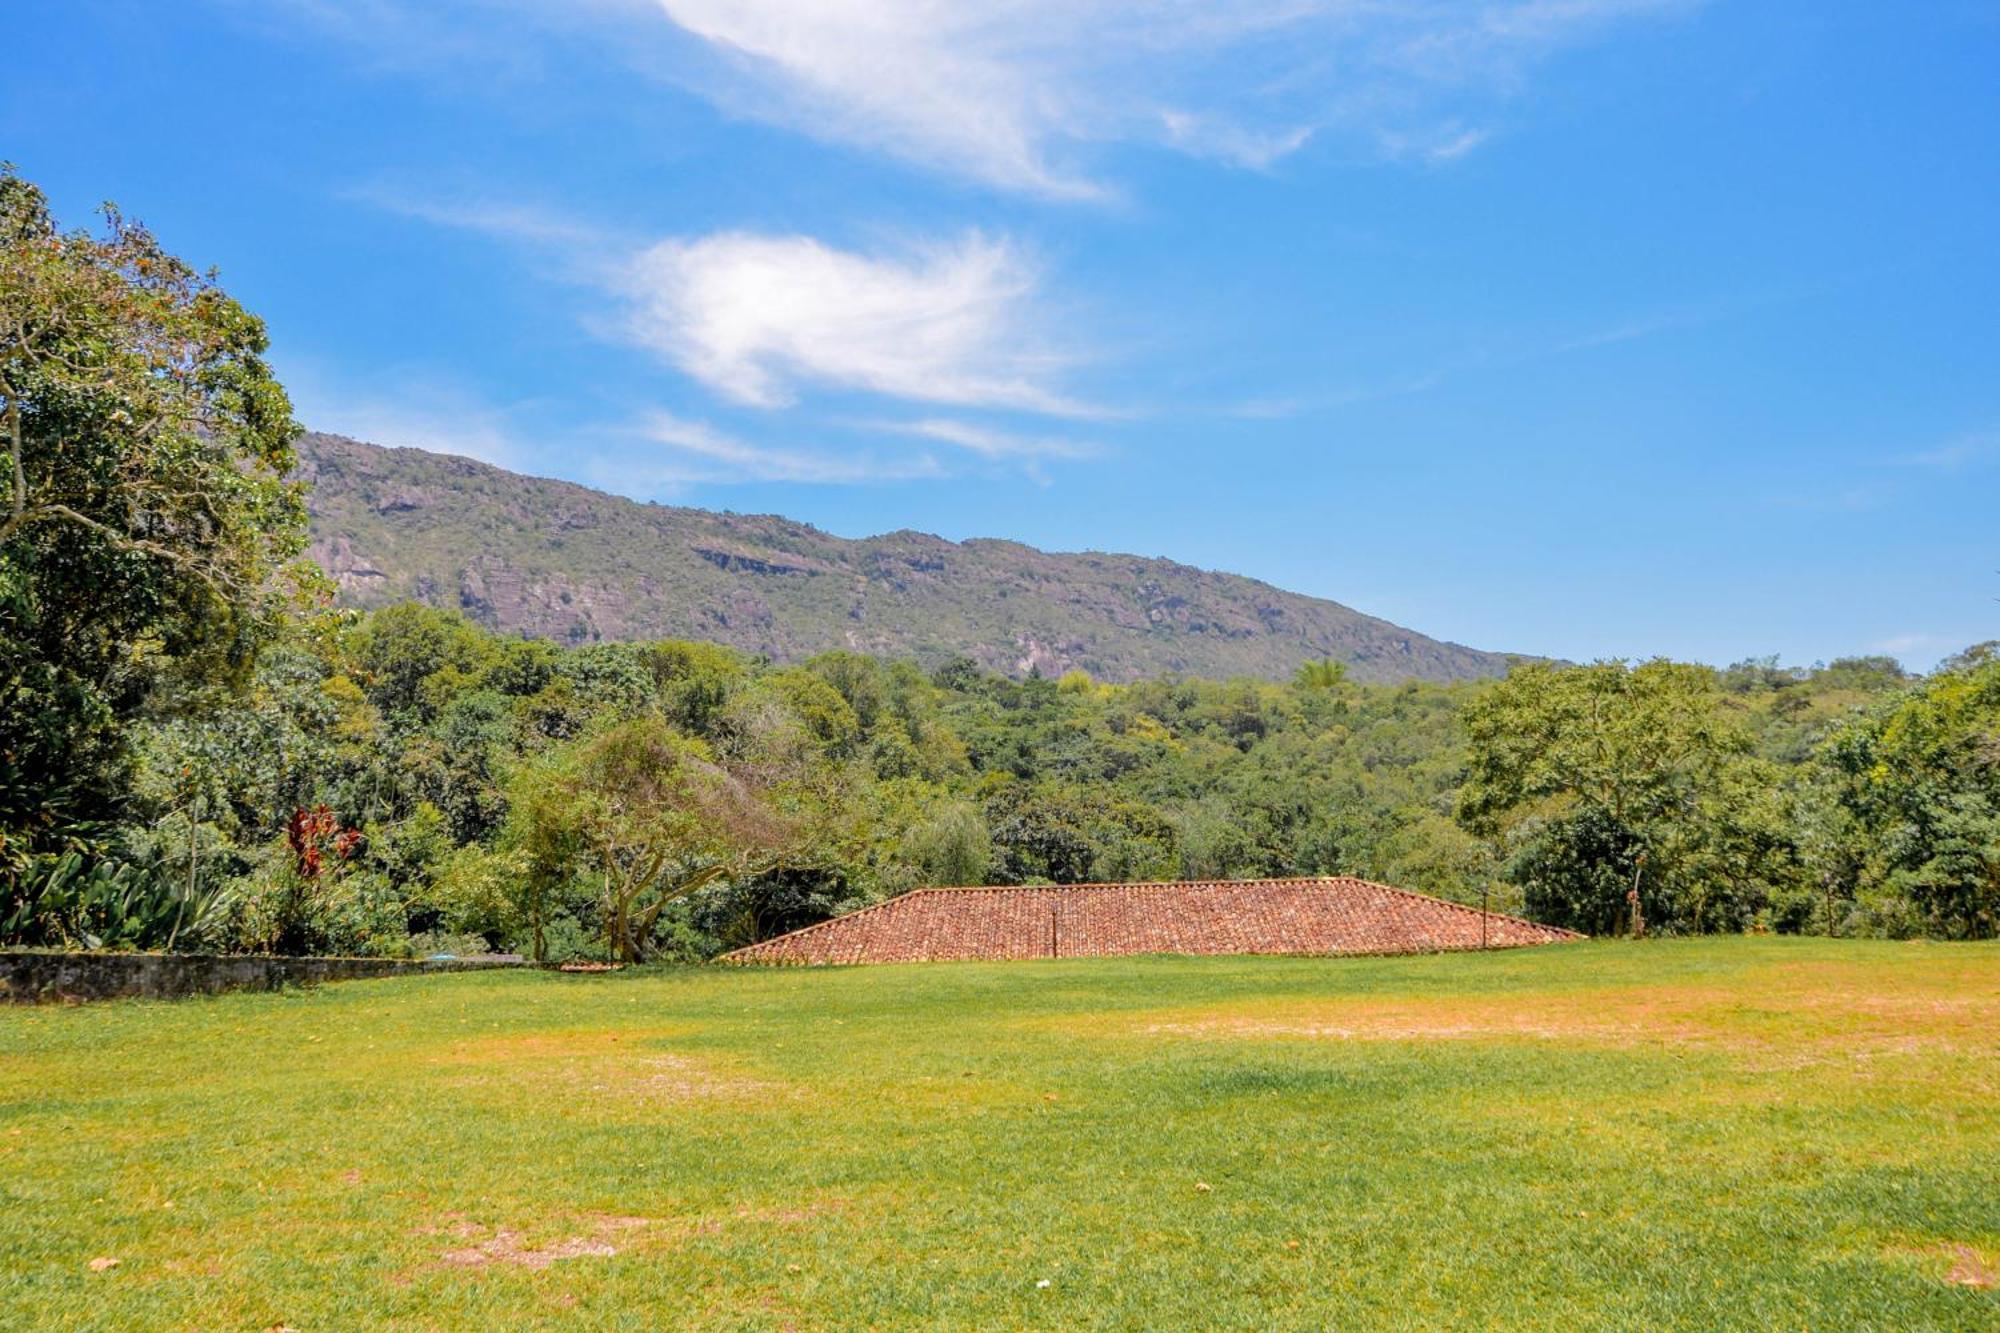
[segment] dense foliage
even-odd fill
[[[1331,672],[1296,685],[1165,681],[1113,688],[1083,678],[1008,680],[960,660],[933,672],[847,653],[782,667],[711,645],[676,642],[572,648],[491,635],[457,615],[408,604],[363,616],[329,612],[265,654],[250,692],[204,718],[166,716],[143,724],[130,855],[175,867],[175,878],[234,903],[206,938],[216,946],[396,949],[483,940],[550,952],[699,953],[792,927],[920,883],[1276,874],[1350,870],[1466,896],[1483,884],[1491,853],[1449,819],[1461,759],[1455,717],[1467,687],[1355,687]],[[298,811],[335,812],[311,866],[299,842]],[[355,829],[343,852],[329,842]]]
[[[2000,930],[2000,656],[1977,648],[1916,681],[1881,658],[1794,671],[1760,660],[1719,671],[1681,663],[1522,664],[1501,682],[1360,684],[1336,661],[1307,662],[1290,682],[1007,678],[961,656],[934,668],[837,651],[785,666],[713,643],[665,641],[571,647],[491,633],[459,614],[406,603],[364,614],[327,609],[323,586],[291,562],[303,535],[288,404],[264,365],[258,321],[113,211],[102,237],[57,231],[35,189],[0,169],[0,399],[8,466],[0,529],[0,943],[378,952],[513,947],[544,956],[695,957],[921,885],[1351,873],[1603,933],[1631,928],[1989,936]]]
[[[1523,666],[1467,712],[1472,761],[1459,806],[1467,824],[1513,850],[1508,876],[1523,886],[1527,910],[1539,918],[1600,934],[1615,931],[1640,903],[1655,917],[1691,930],[1744,928],[1766,908],[1796,862],[1783,815],[1780,774],[1756,754],[1747,716],[1726,706],[1716,673],[1701,667],[1656,660],[1631,669],[1613,662],[1569,669],[1543,665]]]
[[[401,952],[498,946],[561,956],[698,957],[929,882],[1011,882],[1351,873],[1603,932],[1624,930],[1635,882],[1651,931],[1763,929],[1988,936],[2000,901],[2000,660],[1978,652],[1914,682],[1886,662],[1846,662],[1811,671],[1648,664],[1521,668],[1505,683],[1368,687],[1309,670],[1292,683],[1007,679],[960,661],[933,672],[843,652],[780,666],[711,645],[674,642],[570,648],[492,635],[455,614],[407,604],[368,615],[325,612],[264,654],[249,690],[225,708],[147,718],[134,729],[139,765],[116,865],[151,873],[176,896],[158,915],[182,945]],[[41,938],[148,942],[106,920],[44,912]]]
[[[1868,926],[1896,933],[1989,938],[2000,932],[2000,653],[1989,643],[1948,662],[1928,680],[1835,734],[1825,747],[1816,780],[1822,785],[1821,826],[1812,840],[1829,893],[1844,892]]]
[[[102,235],[58,230],[39,191],[0,165],[0,574],[0,886],[73,875],[72,855],[92,853],[96,830],[115,817],[130,779],[129,722],[143,707],[201,703],[241,675],[276,627],[283,594],[274,575],[304,544],[304,514],[295,488],[285,484],[295,429],[285,395],[264,365],[264,327],[205,277],[163,251],[147,231],[108,208]]]

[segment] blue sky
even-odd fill
[[[1481,647],[1569,656],[1814,659],[1887,651],[1921,667],[2000,628],[2000,3],[1836,0],[992,0],[15,0],[0,98],[0,148],[76,222],[113,197],[269,320],[277,364],[309,426],[474,456],[660,501],[792,515],[850,537],[901,528],[1142,553],[1243,572]]]

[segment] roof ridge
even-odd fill
[[[1433,895],[1356,877],[1342,877],[1404,897],[1444,906],[1477,916],[1506,921],[1579,939],[1587,938],[1582,933],[1507,913],[1493,911]]]
[[[761,940],[715,956],[711,961],[720,962],[729,960],[780,941],[815,933],[835,925],[885,909],[905,899],[924,893],[935,892],[933,888],[927,886],[909,890],[884,900]]]
[[[1346,875],[1313,875],[1309,876],[1264,876],[1238,879],[1208,878],[1181,880],[1117,881],[1004,885],[932,885],[906,891],[900,898],[917,893],[945,893],[1067,891],[1106,889],[1165,888],[1186,888],[1212,886],[1348,883],[1373,884],[1377,882]],[[1385,889],[1393,886],[1376,885]]]

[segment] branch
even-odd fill
[[[197,578],[218,595],[226,595],[228,590],[223,583],[194,557],[159,543],[131,536],[62,504],[52,502],[25,509],[20,474],[16,473],[16,509],[0,525],[0,547],[4,545],[31,523],[51,519],[67,520],[95,532],[125,549],[164,560],[184,572]]]
[[[713,864],[684,877],[672,890],[664,892],[660,898],[639,914],[638,920],[642,931],[649,931],[664,908],[672,902],[679,900],[722,877],[726,871],[726,867],[720,864]]]
[[[7,395],[7,423],[12,471],[11,509],[8,523],[17,526],[22,522],[27,510],[26,498],[27,494],[23,452],[23,437],[18,396],[10,390]],[[10,531],[0,535],[0,545],[4,543]]]

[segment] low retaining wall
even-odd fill
[[[321,982],[523,966],[521,959],[508,957],[419,960],[370,958],[57,952],[0,952],[0,1002],[68,1002],[120,998],[171,999],[241,990],[272,990]]]

